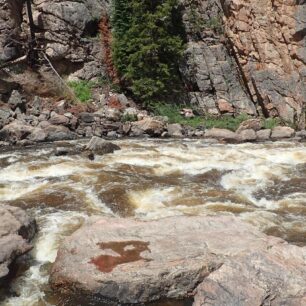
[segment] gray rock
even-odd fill
[[[32,126],[18,120],[14,120],[14,121],[4,127],[0,132],[0,140],[3,141],[7,141],[13,143],[17,141],[17,140],[21,140],[26,138],[31,134],[34,129]]]
[[[304,282],[306,275],[306,267],[305,263],[306,249],[291,245],[280,239],[266,235],[235,217],[227,216],[190,217],[184,216],[145,222],[129,219],[94,217],[86,224],[63,242],[59,249],[56,260],[52,268],[50,280],[53,289],[74,295],[91,296],[119,304],[145,303],[165,298],[185,298],[196,288],[195,305],[254,305],[252,298],[262,301],[255,305],[264,305],[265,298],[270,297],[280,302],[272,305],[290,305],[283,302],[293,297],[301,303],[291,305],[302,305],[306,297],[306,289]]]
[[[20,91],[14,90],[13,90],[11,95],[8,101],[8,105],[14,110],[18,107],[22,109],[26,108],[25,107],[25,100],[24,102],[23,98],[19,92]]]
[[[306,139],[306,130],[304,130],[296,132],[296,136],[303,138],[301,139]]]
[[[122,114],[120,110],[113,108],[107,108],[104,110],[105,118],[108,120],[116,122],[116,121],[120,121]]]
[[[93,152],[94,154],[103,155],[107,154],[112,153],[117,150],[120,150],[120,147],[113,143],[105,140],[99,137],[95,136],[94,135],[85,148],[85,150]]]
[[[256,141],[257,137],[255,130],[251,129],[247,129],[243,130],[238,133],[241,141]]]
[[[271,133],[272,132],[271,129],[262,129],[264,130],[260,130],[256,132],[257,138],[260,141],[266,141],[270,139]]]
[[[44,130],[47,134],[47,141],[52,141],[71,140],[76,139],[76,134],[70,131],[67,127],[62,126],[48,125]]]
[[[213,138],[220,139],[228,141],[239,141],[240,139],[239,135],[234,132],[231,131],[226,129],[213,128],[211,129],[206,131],[205,133],[205,137],[208,138]]]
[[[295,136],[295,130],[289,127],[283,126],[279,126],[272,129],[271,139],[272,139],[276,140],[274,139],[290,138]]]
[[[183,137],[184,130],[182,126],[183,125],[177,124],[170,124],[167,126],[168,134],[171,137],[176,137],[180,138]]]
[[[95,115],[92,113],[84,112],[80,114],[80,120],[86,123],[91,123],[95,122]]]
[[[36,225],[34,220],[27,216],[25,212],[21,209],[16,207],[11,207],[6,205],[0,204],[0,282],[9,272],[9,267],[12,262],[19,256],[31,250],[32,246],[29,242],[33,237],[36,231]]]

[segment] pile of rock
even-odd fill
[[[168,117],[158,116],[152,116],[146,111],[140,110],[133,106],[123,94],[111,94],[98,108],[93,105],[85,106],[72,106],[64,100],[55,103],[47,102],[43,99],[36,97],[28,104],[18,91],[14,90],[7,102],[0,105],[0,144],[6,143],[26,145],[38,142],[47,142],[74,139],[93,136],[115,138],[126,136],[133,137],[166,137],[181,138],[185,137],[210,138],[232,142],[258,141],[275,140],[296,137],[295,131],[289,127],[277,127],[273,129],[264,129],[260,119],[249,119],[242,123],[236,132],[225,129],[214,128],[206,131],[203,126],[198,128],[169,123]],[[194,116],[191,109],[183,109],[181,116]],[[305,133],[301,132],[296,139],[306,138]]]
[[[194,217],[181,216],[145,222],[126,219],[95,217],[63,242],[59,249],[56,261],[53,266],[50,281],[53,288],[58,291],[75,296],[94,298],[96,302],[100,299],[110,305],[144,303],[167,298],[178,299],[194,295],[194,306],[205,305],[247,306],[252,305],[306,305],[306,288],[304,284],[306,276],[306,249],[288,244],[281,239],[265,235],[252,226],[230,216]]]

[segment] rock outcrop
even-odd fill
[[[34,220],[27,216],[25,212],[21,208],[12,207],[4,205],[0,205],[0,284],[1,286],[1,281],[9,272],[9,267],[12,262],[19,256],[31,250],[32,246],[30,243],[30,241],[33,237],[36,231],[36,226]]]
[[[302,124],[305,119],[305,112],[306,94],[305,83],[306,71],[305,67],[306,61],[305,44],[306,14],[306,3],[302,1],[264,0],[257,1],[247,0],[221,0],[224,13],[224,31],[229,40],[237,59],[238,64],[252,98],[265,116],[278,116],[288,121],[296,120]]]
[[[296,122],[302,129],[305,125],[306,89],[305,83],[306,71],[305,33],[306,23],[306,3],[299,1],[269,0],[265,1],[237,0],[180,0],[182,7],[182,19],[186,34],[187,45],[180,68],[182,77],[188,95],[181,95],[180,100],[189,103],[199,112],[211,116],[235,116],[242,113],[255,117],[280,117],[283,121]],[[79,122],[73,111],[63,112],[59,105],[65,101],[54,101],[54,97],[69,97],[71,93],[54,72],[52,67],[70,80],[101,80],[107,83],[108,62],[105,56],[109,51],[109,45],[99,33],[105,31],[110,34],[109,20],[110,8],[110,0],[62,1],[55,0],[45,1],[34,0],[32,5],[37,43],[40,53],[40,68],[35,71],[28,69],[25,63],[16,67],[17,73],[9,68],[0,69],[0,128],[11,123],[14,119],[23,120],[35,127],[42,121],[47,121],[53,125],[64,125],[67,129],[45,137],[41,132],[36,130],[34,139],[59,140],[68,130],[77,130],[77,134],[88,137],[102,135],[115,137],[122,132],[122,126],[116,124],[124,114],[121,107],[127,108],[130,101],[124,95],[106,96],[102,91],[96,90],[93,96],[94,106],[111,106],[102,113],[93,115],[97,108],[83,110],[84,114]],[[25,54],[29,36],[24,0],[0,0],[0,64],[17,58]],[[126,125],[123,129],[134,135],[145,134],[160,136],[166,131],[159,123],[147,120],[144,115],[143,122]],[[54,105],[46,109],[45,100]],[[100,115],[106,122],[101,124]]]
[[[184,298],[193,293],[195,297],[194,305],[234,305],[264,305],[268,302],[272,305],[302,305],[306,300],[306,289],[304,282],[306,275],[306,249],[288,244],[281,239],[265,235],[253,227],[233,217],[225,216],[203,217],[185,217],[168,218],[155,221],[142,222],[129,219],[94,217],[85,225],[64,241],[60,248],[51,273],[51,285],[56,290],[74,295],[85,295],[106,301],[111,305],[148,302],[165,298]]]

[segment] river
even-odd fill
[[[53,153],[55,145],[0,153],[0,202],[24,208],[37,219],[39,230],[34,242],[35,247],[19,267],[11,284],[2,294],[1,305],[8,306],[22,306],[65,305],[69,304],[53,294],[48,285],[48,274],[51,264],[55,260],[58,247],[62,239],[77,229],[89,216],[94,214],[153,219],[177,215],[233,214],[257,227],[265,233],[281,237],[290,242],[300,245],[306,245],[306,143],[283,142],[259,144],[214,144],[200,140],[119,140],[118,145],[123,149],[113,154],[97,157],[93,162],[81,156],[70,156],[56,157]]]

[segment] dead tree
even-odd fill
[[[35,31],[35,27],[33,19],[32,9],[31,0],[26,0],[26,6],[30,33],[28,41],[28,51],[27,58],[29,66],[33,68],[37,65],[38,59],[37,43],[36,38]]]

